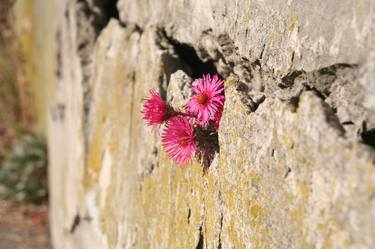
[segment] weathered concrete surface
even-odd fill
[[[278,73],[286,73],[293,69],[311,70],[339,62],[354,63],[362,62],[367,58],[368,52],[375,49],[375,26],[375,3],[371,0],[316,1],[290,0],[257,0],[249,1],[245,0],[231,1],[222,0],[210,1],[203,1],[199,0],[185,1],[166,0],[152,1],[141,0],[139,1],[119,0],[120,18],[124,21],[134,22],[142,26],[153,24],[159,24],[166,27],[179,41],[196,44],[209,32],[218,35],[228,35],[237,48],[239,54],[251,60],[260,59],[262,63]]]
[[[60,12],[58,33],[59,55],[56,94],[50,106],[49,135],[51,158],[51,212],[53,241],[56,249],[119,248],[375,248],[375,156],[374,147],[375,109],[373,97],[374,75],[375,7],[373,1],[258,1],[138,1],[118,0],[119,20],[110,1],[67,1],[59,1]],[[165,157],[157,132],[144,126],[140,112],[142,101],[150,89],[158,89],[169,101],[180,104],[189,94],[185,86],[191,83],[190,79],[215,70],[226,78],[225,86],[226,102],[219,133],[220,151],[205,174],[197,161],[184,167],[176,167]]]

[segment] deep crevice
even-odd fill
[[[367,127],[367,123],[365,122],[363,122],[362,127],[362,132],[360,134],[361,138],[363,143],[370,146],[375,149],[375,128],[368,129]]]
[[[292,96],[289,100],[288,104],[291,106],[292,106],[292,111],[295,112],[296,112],[297,108],[298,110],[299,102],[300,94],[296,96]]]
[[[236,86],[236,91],[240,92],[242,94],[241,101],[248,109],[248,112],[255,112],[261,104],[265,101],[266,97],[263,93],[259,93],[258,95],[251,94],[251,89],[249,85],[243,82],[238,82]]]
[[[159,80],[159,91],[162,97],[166,99],[166,90],[168,86],[164,84],[169,84],[171,74],[175,73],[177,70],[181,70],[194,79],[200,78],[204,75],[209,74],[216,74],[221,78],[216,68],[213,60],[204,61],[200,59],[194,47],[178,41],[172,37],[168,36],[166,31],[162,28],[159,28],[157,33],[158,37],[157,44],[165,53],[162,54],[163,67],[165,74]],[[214,131],[213,122],[207,131],[197,128],[195,132],[202,134],[201,136],[196,136],[203,138],[198,141],[198,149],[196,156],[203,166],[203,173],[205,173],[210,166],[216,154],[219,153],[219,149],[218,136],[211,133]]]
[[[195,248],[198,249],[203,249],[204,247],[204,238],[202,228],[202,224],[199,229],[199,239],[197,244]]]
[[[223,219],[224,218],[223,214],[221,214],[220,221],[220,230],[218,242],[218,246],[217,249],[222,249],[222,237],[221,239],[222,235]]]
[[[293,63],[295,58],[295,51],[293,51],[291,57],[291,63]]]
[[[107,25],[110,19],[113,18],[119,20],[119,13],[117,8],[117,4],[118,0],[105,0],[107,1],[97,0],[93,1],[92,3],[87,0],[77,0],[77,14],[82,13],[86,17],[84,21],[89,22],[92,28],[94,28],[96,37],[95,36],[95,40],[100,33]],[[83,20],[78,19],[78,23]]]
[[[322,93],[316,88],[306,83],[302,83],[302,87],[301,87],[296,95],[290,97],[288,101],[288,104],[292,107],[292,111],[295,112],[298,108],[299,104],[300,96],[303,92],[310,91],[314,92],[316,96],[323,100],[323,101],[327,98],[325,97],[327,96]]]
[[[73,222],[70,229],[70,233],[73,234],[77,227],[79,226],[81,219],[79,215],[76,215],[74,218]]]
[[[291,172],[292,171],[290,167],[287,167],[286,174],[285,172],[284,179],[286,179],[288,177]]]
[[[108,0],[103,3],[103,8],[101,9],[105,12],[108,19],[113,18],[119,20],[119,13],[117,8],[117,4],[118,0]]]
[[[296,70],[298,71],[294,71],[281,78],[282,83],[280,84],[279,85],[280,88],[284,89],[289,87],[293,85],[296,78],[302,74],[304,73],[304,71],[300,71]]]
[[[207,62],[204,62],[199,58],[197,53],[193,46],[192,46],[188,44],[179,42],[175,39],[171,37],[166,34],[165,30],[160,31],[162,32],[164,36],[173,47],[179,59],[186,63],[190,68],[192,72],[189,76],[193,78],[194,79],[202,77],[202,75],[209,73],[210,74],[218,74],[218,72],[212,60],[208,60]]]
[[[188,214],[187,219],[189,225],[190,223],[191,211],[190,207],[188,210]]]
[[[375,149],[375,128],[373,129],[371,129],[367,131],[365,131],[361,133],[361,137],[363,142],[364,143],[370,146]]]
[[[249,97],[247,102],[246,104],[249,109],[251,112],[255,112],[258,108],[264,101],[266,99],[265,95],[259,95],[257,99],[250,97]]]
[[[260,52],[259,60],[262,60],[264,53],[266,45],[265,42],[262,47],[261,54]]]
[[[346,121],[344,122],[340,123],[343,125],[355,125],[354,122],[350,121]]]
[[[206,172],[209,168],[216,154],[220,152],[220,150],[218,138],[218,134],[216,133],[212,133],[213,130],[212,127],[208,130],[201,129],[200,127],[196,127],[195,131],[197,135],[198,141],[197,140],[198,148],[199,148],[196,153],[196,156],[201,163],[203,167],[203,173],[207,173]]]
[[[318,97],[324,101],[326,99],[326,95],[325,95],[316,88],[316,87],[308,85],[309,84],[304,84],[304,91],[313,91]]]

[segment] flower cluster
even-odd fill
[[[212,76],[208,74],[203,76],[202,78],[196,79],[192,87],[193,95],[187,105],[175,110],[170,106],[166,102],[157,91],[151,91],[150,96],[144,100],[142,113],[144,120],[148,126],[160,127],[161,124],[166,124],[162,132],[162,144],[170,158],[178,165],[182,165],[191,160],[194,155],[200,159],[205,166],[212,160],[214,154],[217,149],[217,133],[219,126],[225,100],[224,89],[224,82],[216,75]]]

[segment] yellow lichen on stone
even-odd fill
[[[297,27],[298,23],[298,18],[297,16],[293,16],[291,20],[291,22],[290,22],[288,27],[289,31],[292,31]]]
[[[87,164],[85,168],[84,178],[83,180],[83,184],[86,190],[85,192],[89,191],[93,185],[97,183],[102,164],[104,149],[103,147],[104,145],[105,127],[102,121],[105,115],[105,107],[102,105],[99,111],[95,129],[89,146],[87,160]]]
[[[162,155],[158,165],[153,171],[152,176],[145,176],[142,182],[142,187],[140,193],[142,197],[142,204],[143,216],[139,222],[152,230],[147,229],[143,231],[151,236],[155,236],[155,240],[147,241],[152,238],[139,237],[138,241],[143,248],[150,244],[160,247],[167,245],[172,248],[191,248],[198,242],[199,228],[202,221],[201,219],[202,211],[204,181],[202,168],[198,163],[194,163],[181,167],[173,165],[167,157]]]

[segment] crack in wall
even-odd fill
[[[363,143],[375,149],[375,128],[368,129],[366,121],[364,121],[362,125],[362,130],[361,128],[360,136],[361,138]]]
[[[288,103],[294,112],[298,107],[299,97],[302,92],[307,91],[312,91],[324,101],[325,109],[327,116],[327,121],[335,127],[341,133],[345,130],[340,123],[339,119],[336,115],[336,108],[324,100],[331,95],[331,87],[340,79],[346,77],[346,75],[356,75],[358,70],[358,65],[354,64],[339,63],[308,72],[301,70],[292,71],[283,76],[276,75],[273,69],[262,66],[261,61],[266,44],[264,43],[260,58],[256,59],[252,62],[248,59],[239,55],[233,40],[226,34],[215,36],[211,29],[203,32],[197,47],[200,56],[207,60],[212,59],[218,70],[223,76],[235,75],[239,78],[237,89],[241,94],[241,100],[244,105],[248,107],[249,112],[255,112],[261,103],[268,97],[282,99]]]
[[[217,249],[222,249],[222,237],[223,221],[223,217],[224,219],[223,213],[221,213],[220,222],[220,224],[218,243]]]
[[[302,84],[316,90],[325,100],[330,94],[332,85],[338,78],[343,77],[347,74],[356,74],[357,68],[358,70],[358,65],[352,64],[339,63],[308,72],[301,70],[292,71],[285,76],[281,78],[282,83],[279,84],[279,87],[283,89],[287,88],[291,88],[297,84]]]
[[[89,125],[89,116],[91,101],[91,95],[89,83],[92,73],[92,56],[96,41],[101,32],[107,25],[112,17],[118,20],[118,12],[116,6],[117,0],[75,0],[68,3],[64,12],[64,17],[66,24],[67,30],[58,29],[56,34],[58,54],[57,55],[57,69],[56,73],[57,79],[57,88],[61,87],[63,72],[61,71],[67,65],[63,65],[63,60],[61,52],[63,49],[62,45],[63,39],[62,32],[75,32],[73,36],[75,40],[73,42],[75,49],[80,61],[82,76],[81,82],[83,91],[83,111],[82,122],[84,153],[84,161],[87,162],[88,151]],[[65,105],[61,103],[57,103],[51,110],[53,120],[63,121],[65,114]],[[77,214],[73,220],[69,231],[73,234],[83,219]]]
[[[212,60],[202,60],[198,55],[194,47],[188,44],[180,42],[171,36],[167,34],[164,28],[158,28],[158,38],[157,43],[160,48],[167,51],[166,56],[163,60],[165,65],[165,69],[167,73],[167,81],[169,81],[170,75],[179,69],[183,70],[187,74],[194,79],[202,77],[202,75],[209,73],[212,74],[219,74]],[[176,65],[172,65],[176,59],[180,62]],[[171,62],[167,61],[171,59]]]
[[[308,72],[301,70],[290,71],[286,76],[279,76],[275,74],[273,70],[262,66],[259,59],[252,62],[245,58],[240,58],[237,53],[234,45],[228,36],[222,35],[218,48],[214,48],[200,49],[209,54],[211,50],[220,51],[220,56],[215,56],[227,58],[221,62],[227,63],[231,61],[235,66],[218,67],[218,70],[225,70],[224,74],[235,75],[238,77],[238,83],[236,89],[241,95],[241,102],[248,107],[249,112],[255,112],[261,103],[267,98],[278,98],[287,102],[294,113],[298,108],[299,96],[305,91],[313,91],[323,102],[324,110],[328,123],[338,131],[343,137],[345,130],[337,115],[336,103],[327,102],[326,99],[331,95],[333,85],[342,84],[343,79],[349,75],[354,76],[358,74],[358,65],[354,64],[339,63]],[[214,40],[218,38],[210,38]],[[224,45],[224,48],[219,47]]]
[[[70,229],[70,233],[73,234],[78,226],[79,226],[80,222],[80,220],[81,220],[79,215],[76,215],[74,218],[73,222]]]
[[[251,62],[247,58],[239,56],[237,49],[233,41],[227,34],[222,34],[218,36],[214,36],[211,30],[207,30],[202,33],[201,38],[197,45],[191,46],[185,44],[181,45],[171,36],[167,36],[165,32],[163,33],[169,43],[173,46],[178,58],[183,60],[189,67],[194,69],[194,72],[189,74],[194,76],[197,72],[202,73],[205,67],[192,61],[208,62],[211,68],[211,73],[213,68],[219,73],[225,77],[235,74],[240,80],[236,91],[241,92],[241,100],[250,112],[255,112],[267,97],[278,98],[287,102],[293,111],[297,111],[300,95],[306,91],[313,91],[315,95],[322,99],[323,107],[327,123],[336,130],[340,136],[345,137],[346,130],[341,122],[337,113],[337,103],[325,100],[332,94],[332,88],[334,84],[339,85],[341,80],[349,75],[354,77],[357,75],[359,66],[357,64],[339,63],[324,67],[308,72],[301,70],[290,71],[287,75],[282,76],[275,74],[275,70],[262,66],[260,58]],[[363,142],[372,146],[372,133],[361,133],[361,137]],[[193,50],[198,52],[193,54],[194,60],[185,60],[191,56]],[[351,105],[345,107],[350,109]],[[187,50],[183,49],[188,46]],[[266,44],[262,47],[265,48]]]
[[[77,29],[76,34],[77,53],[80,58],[82,71],[83,103],[83,121],[84,143],[85,157],[87,156],[89,131],[89,116],[91,101],[91,91],[89,83],[92,72],[92,55],[97,39],[101,32],[107,25],[111,18],[119,19],[119,14],[116,5],[118,0],[108,0],[104,1],[100,0],[76,0],[72,5],[74,12],[76,23],[75,25]],[[66,20],[69,22],[72,18],[70,18],[68,9],[65,13]]]
[[[196,249],[203,249],[204,247],[204,237],[202,229],[202,224],[199,228],[199,239],[197,244],[195,248]]]

